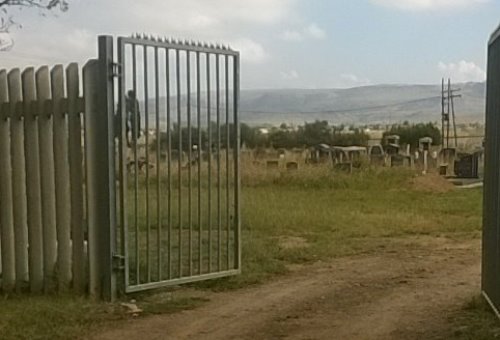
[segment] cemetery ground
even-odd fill
[[[482,204],[482,189],[457,189],[437,175],[416,176],[414,172],[403,170],[366,168],[349,175],[320,167],[302,168],[295,172],[268,172],[256,167],[243,167],[243,209],[242,213],[243,249],[243,273],[239,276],[126,297],[125,302],[135,299],[137,306],[144,311],[135,317],[119,304],[107,304],[65,295],[39,297],[4,296],[0,310],[0,339],[67,339],[84,338],[107,339],[235,339],[470,339],[489,339],[500,337],[500,328],[497,319],[480,297],[480,248]]]

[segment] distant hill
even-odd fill
[[[250,124],[255,124],[301,123],[318,119],[325,120],[335,123],[359,124],[401,122],[406,120],[413,122],[440,121],[441,106],[440,85],[375,85],[346,89],[321,89],[243,90],[241,94],[241,120]],[[455,99],[455,109],[458,122],[484,121],[486,83],[463,83],[455,86],[462,89],[462,98]]]
[[[326,120],[333,124],[355,124],[396,123],[405,121],[418,122],[441,121],[441,85],[375,85],[345,89],[281,89],[259,90],[241,90],[240,104],[241,121],[251,125],[256,125],[289,123],[300,124],[317,120]],[[486,83],[465,83],[454,86],[462,89],[462,97],[455,100],[455,108],[458,123],[479,122],[484,121]],[[159,103],[160,113],[160,122],[163,127],[166,123],[166,101],[163,96]],[[204,94],[200,101],[201,106],[202,124],[206,124],[206,95]],[[181,98],[183,123],[186,123],[186,112],[187,98],[184,94]],[[155,120],[154,114],[155,101],[149,99],[150,121],[153,125]],[[173,112],[172,121],[176,122],[176,98],[172,96],[170,105]],[[215,92],[212,96],[212,121],[215,121]],[[193,94],[191,103],[194,125],[196,108]],[[221,101],[221,120],[225,117],[224,105]],[[141,112],[144,112],[144,102],[141,102]]]

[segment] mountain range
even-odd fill
[[[405,121],[414,122],[437,122],[441,120],[441,85],[374,85],[344,89],[279,89],[257,90],[242,90],[240,98],[240,121],[254,126],[277,125],[284,123],[297,125],[318,120],[325,120],[333,124],[352,124],[356,125],[401,123]],[[457,123],[484,122],[486,83],[482,83],[467,83],[457,84],[452,88],[459,89],[461,97],[454,100]],[[162,96],[159,101],[160,123],[163,129],[166,123],[166,99]],[[200,103],[202,124],[207,125],[207,102],[206,93],[203,93]],[[148,98],[149,123],[154,125],[156,103],[154,99]],[[182,122],[186,125],[187,111],[187,97],[184,93],[180,98]],[[177,98],[172,95],[170,103],[173,123],[177,120]],[[191,97],[191,112],[193,121],[195,125],[197,108],[194,92]],[[215,122],[216,110],[215,93],[211,93],[211,120]],[[223,122],[225,115],[223,96],[221,94],[221,121]],[[140,101],[140,111],[145,112],[144,101]]]
[[[374,85],[344,89],[294,89],[260,90],[242,90],[240,103],[241,121],[253,125],[290,123],[299,124],[316,120],[326,120],[334,124],[358,124],[395,123],[406,121],[417,122],[440,121],[441,117],[441,85]],[[457,123],[476,122],[484,122],[486,83],[468,83],[456,84],[453,88],[460,89],[461,97],[454,100]]]

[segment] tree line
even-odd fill
[[[334,126],[325,121],[317,121],[294,127],[283,124],[279,127],[264,128],[251,126],[244,123],[240,124],[241,145],[252,149],[259,148],[281,148],[288,149],[309,147],[320,144],[324,144],[344,146],[353,145],[367,145],[369,137],[362,128],[346,127],[344,125]],[[160,133],[159,145],[161,150],[165,151],[170,143],[171,149],[180,149],[187,151],[189,147],[201,145],[203,149],[207,149],[210,144],[212,148],[226,148],[227,144],[233,145],[235,136],[234,124],[221,124],[219,128],[213,121],[209,128],[185,127],[180,128],[175,123],[169,134],[164,131]],[[156,150],[158,143],[156,139],[150,143],[152,150]]]
[[[370,139],[370,135],[366,132],[367,127],[360,127],[341,125],[331,125],[326,121],[317,121],[312,122],[297,126],[282,124],[278,127],[263,128],[259,127],[254,127],[244,123],[240,124],[241,145],[251,149],[262,148],[288,149],[312,147],[322,143],[332,146],[367,146]],[[233,146],[235,137],[234,124],[221,124],[219,128],[213,121],[209,128],[205,127],[200,129],[192,126],[190,130],[185,126],[180,129],[178,125],[174,124],[169,134],[165,132],[160,132],[160,150],[166,151],[170,142],[170,148],[176,150],[180,149],[187,151],[191,147],[200,145],[205,150],[210,146],[214,149],[219,146],[224,149],[228,143]],[[401,145],[409,144],[413,147],[418,147],[419,138],[432,137],[434,145],[439,145],[441,141],[440,130],[432,123],[424,123],[414,124],[404,123],[391,126],[384,132],[381,143],[389,135],[399,135]],[[158,141],[151,139],[151,148],[156,151]]]

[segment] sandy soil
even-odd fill
[[[327,263],[319,263],[295,269],[292,273],[269,283],[233,292],[219,293],[206,293],[210,301],[198,309],[162,316],[133,320],[119,329],[112,329],[98,335],[94,339],[281,339],[449,339],[453,333],[450,316],[474,296],[479,294],[480,274],[480,240],[463,242],[428,237],[401,241],[398,246],[385,248],[375,254],[338,259]]]

